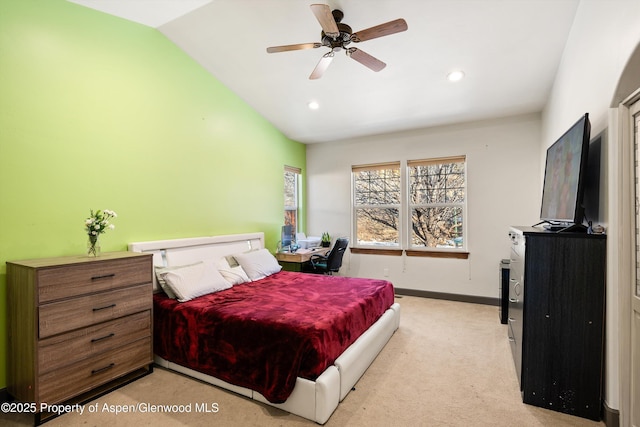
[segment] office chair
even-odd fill
[[[348,238],[338,238],[328,255],[311,255],[310,261],[313,273],[320,273],[330,275],[334,272],[338,272],[342,264],[343,256],[349,242]]]

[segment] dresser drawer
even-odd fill
[[[40,376],[39,403],[44,402],[50,404],[57,403],[101,385],[152,362],[151,338],[146,338],[112,350],[107,353],[79,362],[75,364]]]
[[[38,295],[40,304],[61,299],[82,295],[92,292],[96,292],[119,288],[125,286],[145,283],[152,281],[152,272],[151,259],[147,257],[106,260],[92,263],[84,263],[73,265],[59,266],[52,268],[44,268],[37,271]]]
[[[150,337],[151,319],[151,311],[149,310],[82,329],[77,330],[45,339],[39,342],[39,373],[42,374],[110,350],[140,339]]]
[[[106,321],[138,312],[151,309],[152,293],[152,283],[132,287],[99,293],[46,304],[39,307],[39,337],[43,338]]]

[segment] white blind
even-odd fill
[[[416,160],[411,160],[407,161],[407,165],[410,167],[427,166],[439,164],[458,163],[465,162],[466,156],[463,155],[459,156],[451,156],[447,157],[435,158]]]
[[[362,165],[356,165],[352,166],[352,172],[358,172],[374,170],[400,169],[400,162],[398,161],[396,162],[376,163],[372,164]]]

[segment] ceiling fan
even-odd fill
[[[322,4],[311,4],[311,9],[322,28],[321,37],[321,42],[299,44],[268,47],[267,52],[272,53],[315,48],[326,46],[332,50],[324,54],[308,79],[318,79],[322,76],[330,64],[336,52],[343,49],[348,56],[376,72],[382,70],[387,64],[357,48],[348,46],[351,42],[356,43],[408,30],[408,26],[404,19],[398,19],[356,32],[352,31],[351,27],[341,22],[344,15],[342,11],[337,9],[332,11],[328,5]]]

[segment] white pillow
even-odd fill
[[[174,270],[195,265],[196,264],[187,264],[189,265],[167,266],[169,267],[159,266],[155,266],[155,272],[157,281],[161,288],[170,299],[176,299],[176,296],[164,279],[163,276],[164,273]]]
[[[170,270],[161,274],[162,277],[176,296],[177,300],[181,302],[188,301],[199,296],[219,291],[230,288],[232,285],[224,279],[217,269],[213,261],[203,261],[190,266],[186,266],[179,269]]]
[[[278,263],[275,257],[266,249],[261,249],[259,250],[243,253],[235,254],[234,257],[252,281],[258,280],[280,271],[282,268]]]
[[[244,283],[250,281],[250,280],[246,273],[240,265],[230,266],[229,262],[226,257],[222,257],[218,262],[217,266],[218,270],[225,279],[233,285],[238,284]]]

